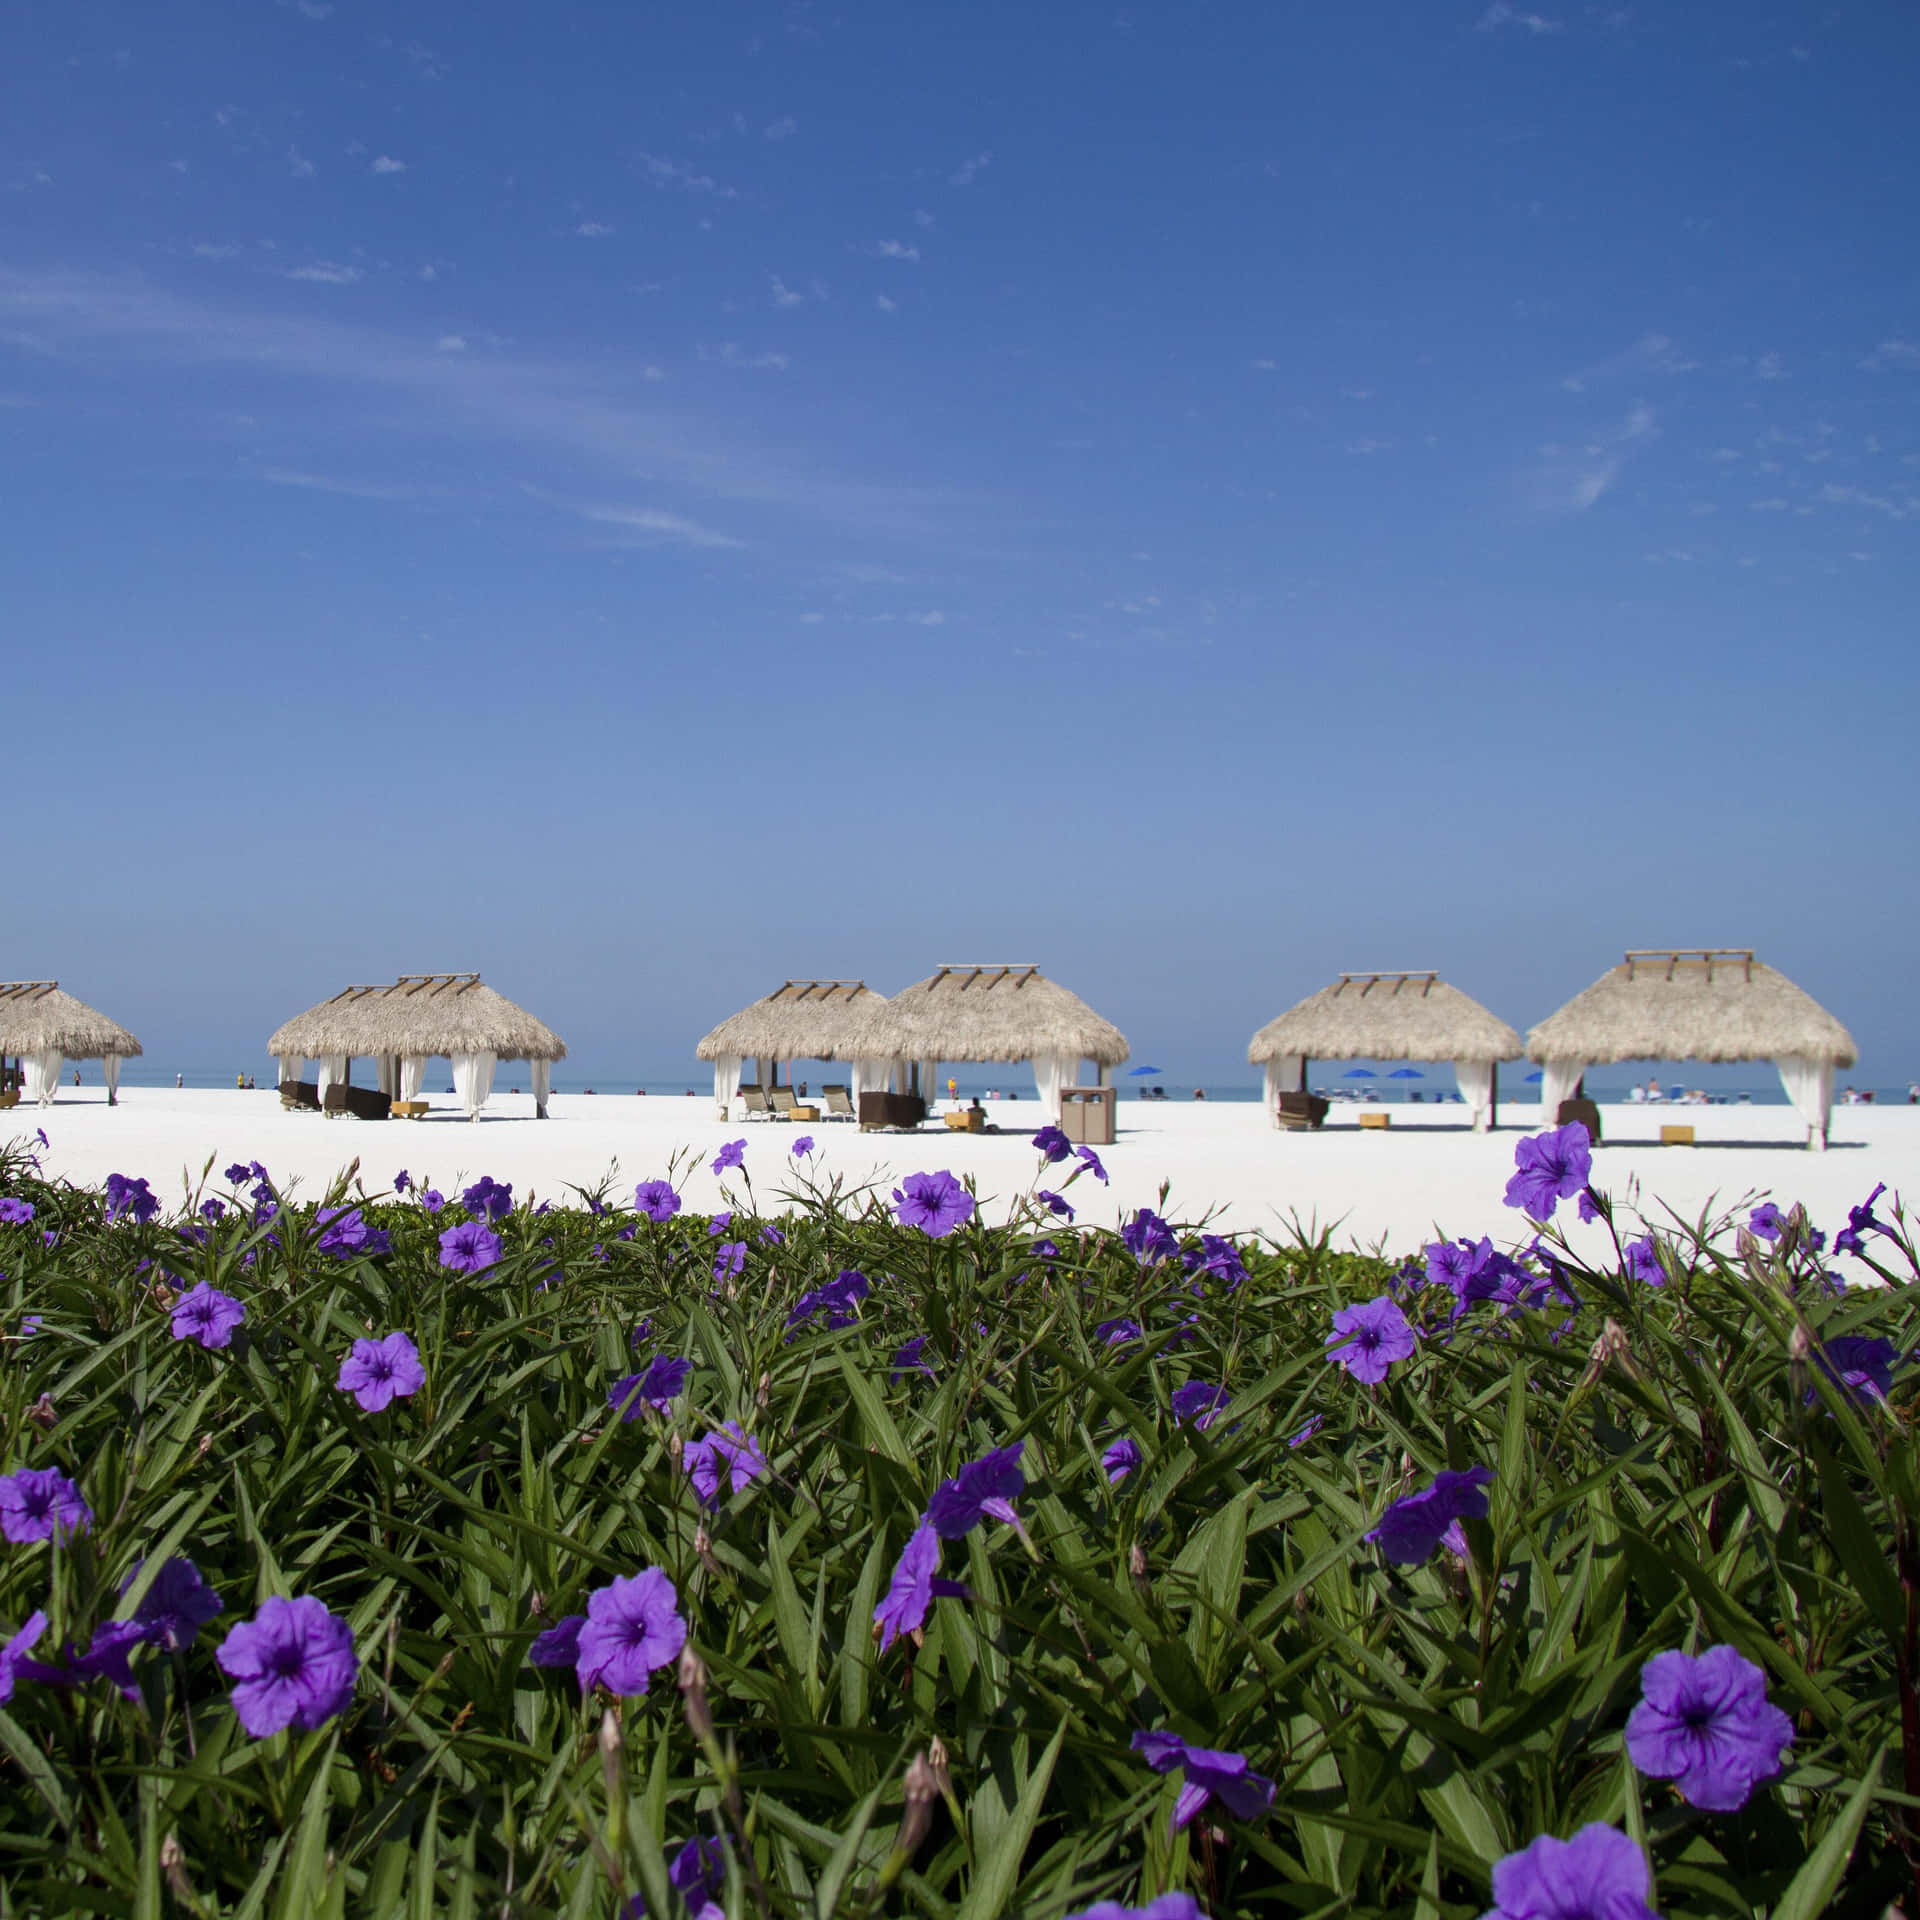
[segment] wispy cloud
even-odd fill
[[[363,270],[357,267],[328,261],[320,261],[288,269],[284,277],[295,281],[334,285],[354,284],[363,278]]]
[[[189,249],[193,257],[201,259],[216,260],[232,259],[242,250],[237,245],[230,243],[218,243],[198,242]]]
[[[613,234],[616,230],[612,224],[595,220],[579,222],[574,229],[575,236],[588,239],[595,239],[607,237]]]
[[[772,303],[778,308],[791,308],[826,299],[828,290],[818,277],[813,277],[805,289],[789,286],[778,274],[770,275]]]
[[[407,172],[407,163],[389,155],[381,154],[372,161],[369,171],[376,176],[387,176]]]
[[[935,217],[930,211],[923,209],[915,209],[913,216],[916,225],[923,230],[931,230],[936,224]]]
[[[447,334],[439,337],[434,344],[437,352],[463,352],[467,346],[466,338],[458,334]]]
[[[286,155],[287,162],[293,177],[300,179],[312,178],[316,170],[314,164],[301,153],[297,146],[289,146]]]
[[[594,524],[615,527],[640,537],[631,544],[654,545],[677,544],[710,549],[741,548],[746,543],[672,513],[651,509],[610,506],[588,506],[577,510],[583,518]]]
[[[376,502],[402,502],[415,498],[415,489],[342,479],[335,477],[279,467],[262,469],[260,477],[272,485]]]
[[[991,164],[993,157],[991,150],[986,150],[965,161],[948,176],[949,184],[962,188],[970,186],[978,175]]]
[[[763,133],[763,138],[769,142],[780,143],[793,136],[797,130],[797,121],[790,116],[784,116],[768,124]]]
[[[876,306],[881,312],[890,313],[897,311],[897,302],[885,294],[878,294],[876,298]]]
[[[1669,336],[1658,332],[1649,332],[1641,336],[1628,348],[1564,377],[1560,383],[1565,391],[1584,392],[1590,385],[1627,375],[1639,377],[1649,374],[1677,375],[1697,370],[1700,362],[1683,353]]]
[[[1860,362],[1861,368],[1871,371],[1920,371],[1920,343],[1900,338],[1890,338],[1881,342],[1876,349]]]
[[[737,190],[683,163],[642,151],[637,156],[643,178],[651,185],[662,190],[675,190],[727,199],[738,198]]]
[[[1657,436],[1656,412],[1643,401],[1635,404],[1617,426],[1600,431],[1575,448],[1548,447],[1544,464],[1536,471],[1533,488],[1536,505],[1552,512],[1585,513],[1613,488],[1629,460]]]
[[[947,616],[943,610],[934,609],[923,612],[909,613],[904,616],[907,622],[927,627],[938,627],[946,624]]]
[[[758,370],[783,370],[790,364],[787,354],[774,351],[765,351],[755,354],[744,349],[736,342],[728,341],[713,347],[702,346],[698,349],[701,359],[715,361],[727,366]]]
[[[1837,506],[1852,506],[1883,514],[1898,521],[1920,515],[1920,499],[1908,497],[1900,501],[1850,486],[1828,484],[1821,488],[1818,497],[1822,503]]]
[[[1759,356],[1754,365],[1755,376],[1762,381],[1778,381],[1790,378],[1782,356],[1776,352],[1769,352]]]
[[[1561,31],[1563,23],[1509,4],[1509,0],[1492,0],[1476,22],[1476,32],[1493,32],[1509,28],[1520,30],[1534,36],[1546,35]]]
[[[886,239],[879,242],[875,249],[876,257],[918,264],[921,257],[919,249],[894,239]]]

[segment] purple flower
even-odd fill
[[[1202,1232],[1200,1248],[1187,1250],[1182,1256],[1183,1262],[1189,1272],[1206,1275],[1226,1282],[1230,1290],[1242,1285],[1249,1276],[1238,1249],[1229,1238]]]
[[[1181,1892],[1169,1892],[1156,1897],[1140,1907],[1127,1907],[1113,1901],[1100,1901],[1074,1914],[1066,1916],[1066,1920],[1208,1920],[1194,1895]]]
[[[108,1176],[105,1187],[107,1207],[107,1218],[111,1221],[128,1215],[138,1224],[148,1223],[158,1213],[159,1205],[145,1178],[130,1178],[116,1173]]]
[[[578,1662],[580,1633],[586,1622],[586,1615],[567,1615],[534,1638],[528,1653],[529,1664],[545,1668],[575,1668]]]
[[[1117,1484],[1141,1464],[1143,1453],[1138,1443],[1131,1438],[1124,1438],[1109,1445],[1101,1455],[1101,1463],[1110,1484]]]
[[[216,1224],[224,1219],[227,1209],[225,1203],[216,1197],[210,1197],[200,1206],[199,1211],[203,1218]]]
[[[1092,1173],[1104,1185],[1109,1184],[1108,1175],[1098,1156],[1089,1147],[1081,1146],[1075,1150],[1079,1159],[1083,1164],[1083,1170]]]
[[[1572,1121],[1567,1126],[1519,1141],[1515,1149],[1516,1170],[1505,1190],[1505,1204],[1525,1210],[1529,1217],[1543,1221],[1551,1218],[1560,1198],[1573,1198],[1591,1183],[1591,1139],[1584,1125]]]
[[[234,1332],[245,1320],[245,1307],[239,1299],[202,1282],[179,1298],[173,1309],[171,1328],[174,1340],[194,1340],[205,1349],[223,1349],[229,1346]]]
[[[1495,1904],[1480,1920],[1660,1920],[1648,1901],[1650,1874],[1644,1853],[1625,1833],[1594,1822],[1582,1828],[1569,1842],[1541,1834],[1524,1850],[1508,1855],[1494,1865],[1492,1879]]]
[[[730,1229],[734,1215],[730,1209],[711,1216],[707,1229],[708,1237],[719,1238]]]
[[[253,1168],[246,1163],[235,1162],[224,1170],[223,1178],[232,1186],[241,1185],[256,1177]]]
[[[902,1632],[918,1632],[923,1627],[933,1597],[972,1597],[964,1585],[937,1577],[941,1548],[939,1530],[930,1522],[923,1522],[913,1533],[895,1565],[887,1592],[875,1609],[874,1618],[880,1633],[879,1648],[883,1654]]]
[[[392,1185],[394,1192],[403,1193],[408,1192],[410,1185],[410,1175],[407,1169],[401,1169],[393,1178]]]
[[[1139,1323],[1129,1318],[1115,1318],[1099,1323],[1095,1329],[1095,1337],[1106,1345],[1113,1346],[1131,1343],[1143,1338],[1143,1330]]]
[[[31,1202],[19,1198],[7,1196],[0,1198],[0,1224],[23,1225],[31,1222],[36,1212]]]
[[[1577,1217],[1582,1224],[1590,1224],[1602,1217],[1600,1210],[1588,1189],[1583,1188],[1576,1197]]]
[[[851,1309],[870,1291],[868,1280],[856,1270],[841,1270],[834,1280],[803,1294],[787,1317],[786,1328],[788,1338],[818,1315],[825,1315],[824,1325],[827,1330],[835,1330],[854,1324],[856,1317]]]
[[[1782,1750],[1795,1742],[1791,1718],[1767,1701],[1764,1672],[1729,1645],[1718,1645],[1695,1657],[1674,1650],[1650,1658],[1642,1672],[1642,1697],[1629,1717],[1625,1737],[1628,1754],[1642,1774],[1673,1780],[1688,1804],[1710,1811],[1731,1812],[1745,1805],[1755,1786],[1779,1775]]]
[[[738,1277],[746,1266],[747,1250],[745,1242],[729,1241],[721,1243],[717,1248],[712,1266],[713,1278],[723,1281]]]
[[[1321,1414],[1314,1414],[1303,1427],[1290,1437],[1288,1442],[1289,1448],[1296,1448],[1306,1443],[1314,1437],[1324,1424],[1325,1416]]]
[[[460,1197],[460,1204],[469,1213],[482,1216],[491,1224],[511,1214],[513,1204],[511,1183],[496,1183],[490,1176],[482,1176],[477,1182],[463,1190]]]
[[[1491,1240],[1484,1237],[1476,1244],[1465,1241],[1431,1243],[1424,1248],[1428,1284],[1446,1285],[1463,1304],[1468,1297],[1471,1284],[1495,1256]]]
[[[716,1176],[730,1169],[743,1168],[746,1142],[743,1138],[724,1144],[711,1164],[711,1170]]]
[[[690,1920],[726,1920],[721,1898],[724,1891],[726,1875],[726,1856],[723,1844],[717,1839],[696,1837],[687,1841],[678,1851],[668,1869],[668,1881],[681,1896],[687,1907]]]
[[[1775,1203],[1769,1201],[1750,1211],[1748,1227],[1753,1234],[1770,1242],[1779,1240],[1786,1223],[1786,1217]]]
[[[677,1608],[677,1594],[667,1574],[651,1566],[635,1576],[619,1577],[590,1595],[585,1623],[579,1631],[577,1673],[583,1695],[597,1683],[615,1694],[629,1697],[647,1694],[649,1673],[675,1661],[685,1642],[688,1629]]]
[[[1150,1209],[1141,1208],[1121,1230],[1121,1239],[1142,1266],[1150,1266],[1174,1257],[1178,1251],[1177,1241],[1166,1221]]]
[[[24,1665],[36,1665],[27,1659],[27,1655],[46,1630],[48,1622],[44,1611],[34,1611],[0,1650],[0,1705],[11,1700],[17,1671]]]
[[[140,1697],[138,1685],[131,1672],[130,1657],[134,1650],[147,1643],[147,1637],[139,1625],[132,1621],[107,1621],[97,1625],[86,1652],[77,1654],[69,1647],[69,1673],[61,1675],[61,1680],[75,1683],[96,1677],[106,1677],[127,1700],[136,1700]]]
[[[665,1179],[653,1179],[640,1184],[635,1191],[635,1208],[651,1221],[662,1224],[680,1211],[682,1203],[680,1194]]]
[[[1858,1401],[1885,1403],[1891,1394],[1892,1370],[1901,1357],[1895,1346],[1881,1338],[1858,1335],[1845,1335],[1826,1340],[1814,1355],[1823,1372]],[[1816,1395],[1809,1388],[1805,1398],[1810,1404]]]
[[[218,1594],[207,1587],[193,1562],[182,1555],[166,1560],[136,1607],[131,1618],[146,1640],[170,1652],[179,1651],[192,1644],[201,1628],[221,1613],[223,1604]],[[123,1594],[129,1589],[140,1570],[138,1564],[121,1586]]]
[[[1876,1185],[1864,1204],[1850,1208],[1849,1225],[1834,1237],[1833,1252],[1863,1255],[1865,1250],[1861,1236],[1870,1231],[1886,1234],[1889,1230],[1873,1213],[1874,1203],[1887,1188],[1883,1182]]]
[[[620,1378],[609,1392],[609,1407],[620,1413],[623,1421],[635,1421],[643,1410],[665,1413],[682,1390],[693,1371],[692,1360],[661,1355],[653,1358],[645,1370]]]
[[[923,1372],[929,1377],[937,1377],[935,1370],[922,1356],[928,1336],[920,1335],[906,1342],[898,1349],[893,1358],[890,1375],[890,1384],[897,1384],[913,1372]]]
[[[1627,1243],[1623,1249],[1626,1277],[1652,1287],[1663,1287],[1666,1281],[1666,1272],[1660,1260],[1654,1238],[1650,1234],[1638,1240]]]
[[[316,1224],[324,1229],[317,1242],[318,1250],[343,1258],[354,1254],[373,1255],[387,1252],[391,1248],[385,1232],[367,1227],[358,1208],[338,1209],[320,1208],[316,1215]]]
[[[1072,1150],[1071,1143],[1062,1129],[1055,1125],[1044,1125],[1037,1130],[1033,1137],[1033,1145],[1046,1164],[1056,1164],[1068,1158]]]
[[[1378,1544],[1385,1558],[1399,1565],[1426,1561],[1462,1518],[1485,1518],[1490,1504],[1485,1489],[1494,1477],[1491,1468],[1476,1466],[1463,1472],[1443,1471],[1425,1489],[1389,1503],[1376,1526],[1363,1537]]]
[[[442,1232],[439,1237],[439,1263],[441,1267],[456,1272],[475,1274],[483,1272],[498,1262],[502,1255],[502,1241],[487,1226],[475,1221],[461,1223]]]
[[[364,1411],[377,1412],[386,1408],[394,1399],[411,1396],[425,1384],[425,1374],[414,1343],[404,1331],[396,1331],[380,1339],[358,1339],[341,1365],[336,1382],[337,1390],[351,1393]]]
[[[420,1195],[422,1208],[430,1214],[437,1215],[446,1205],[444,1197],[437,1189],[429,1187]]]
[[[776,1227],[770,1224],[762,1226],[758,1236],[763,1245],[780,1246],[785,1245],[785,1235]]]
[[[1206,1431],[1230,1397],[1225,1387],[1194,1379],[1172,1393],[1170,1403],[1177,1422],[1193,1424],[1198,1430]]]
[[[1252,1771],[1245,1755],[1193,1747],[1171,1732],[1138,1731],[1133,1735],[1132,1746],[1155,1772],[1166,1773],[1178,1768],[1186,1774],[1171,1820],[1172,1832],[1185,1827],[1212,1798],[1239,1819],[1253,1819],[1271,1807],[1276,1790],[1273,1781]]]
[[[931,1238],[944,1238],[961,1226],[974,1212],[974,1199],[949,1170],[907,1175],[902,1188],[893,1190],[896,1218],[904,1225],[916,1227]]]
[[[308,1732],[343,1712],[352,1698],[357,1670],[353,1638],[346,1622],[333,1616],[316,1597],[290,1600],[276,1597],[265,1600],[253,1620],[234,1627],[216,1653],[217,1664],[235,1681],[230,1698],[243,1728],[258,1739],[291,1727]]]
[[[1350,1373],[1360,1383],[1372,1385],[1385,1380],[1392,1364],[1411,1357],[1416,1344],[1414,1331],[1393,1299],[1383,1295],[1363,1304],[1338,1310],[1333,1317],[1333,1332],[1326,1336],[1327,1358]]]
[[[703,1505],[712,1508],[719,1504],[722,1475],[730,1478],[732,1492],[739,1493],[768,1469],[768,1461],[757,1440],[743,1434],[737,1422],[731,1420],[684,1449],[683,1464]]]
[[[987,1454],[963,1467],[955,1478],[940,1483],[929,1502],[925,1518],[937,1534],[945,1538],[962,1538],[987,1515],[1018,1524],[1010,1501],[1024,1491],[1025,1481],[1019,1465],[1025,1444],[1023,1440]]]
[[[814,1137],[810,1135],[803,1135],[796,1138],[791,1145],[790,1152],[796,1158],[808,1156],[813,1152],[815,1145]]]
[[[1031,1244],[1030,1251],[1032,1257],[1041,1260],[1058,1260],[1061,1256],[1059,1245],[1050,1238],[1035,1239]]]
[[[93,1512],[75,1484],[56,1469],[27,1469],[0,1478],[0,1532],[9,1542],[24,1543],[89,1531]]]
[[[1041,1189],[1036,1197],[1054,1215],[1072,1221],[1075,1216],[1075,1209],[1062,1195]]]

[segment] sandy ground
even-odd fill
[[[905,1173],[942,1167],[973,1178],[991,1218],[1034,1184],[1036,1103],[988,1103],[1005,1132],[971,1137],[931,1124],[918,1134],[861,1134],[854,1125],[718,1122],[710,1098],[554,1095],[549,1121],[535,1121],[530,1097],[499,1094],[478,1123],[468,1123],[448,1099],[423,1121],[374,1123],[282,1112],[275,1093],[131,1088],[111,1110],[97,1086],[64,1090],[52,1107],[0,1114],[0,1139],[46,1129],[48,1175],[96,1185],[112,1172],[145,1176],[171,1204],[211,1166],[256,1159],[309,1196],[357,1156],[368,1193],[383,1190],[401,1167],[447,1190],[483,1173],[557,1201],[611,1173],[624,1201],[637,1181],[664,1173],[677,1148],[693,1164],[680,1184],[689,1207],[708,1212],[728,1203],[707,1164],[721,1143],[742,1137],[761,1210],[791,1181],[791,1141],[810,1132],[818,1171],[890,1189]],[[1284,1233],[1292,1220],[1334,1227],[1336,1244],[1410,1250],[1442,1230],[1510,1242],[1524,1232],[1522,1216],[1501,1204],[1516,1141],[1535,1126],[1537,1109],[1503,1105],[1499,1132],[1476,1137],[1446,1108],[1393,1107],[1391,1130],[1363,1132],[1347,1107],[1319,1134],[1275,1132],[1257,1103],[1121,1102],[1118,1142],[1101,1152],[1112,1186],[1081,1179],[1070,1194],[1086,1220],[1109,1225],[1170,1189],[1164,1211],[1186,1221],[1213,1212],[1231,1231]],[[1832,1230],[1878,1180],[1920,1201],[1920,1107],[1835,1108],[1832,1147],[1822,1156],[1803,1150],[1797,1118],[1787,1106],[1667,1109],[1604,1107],[1606,1143],[1596,1158],[1597,1184],[1658,1218],[1666,1207],[1688,1217],[1756,1195],[1806,1203],[1816,1222]],[[1701,1144],[1690,1149],[1659,1146],[1660,1123],[1690,1121]]]

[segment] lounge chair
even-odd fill
[[[791,1120],[796,1104],[795,1095],[790,1087],[776,1086],[769,1091],[768,1098],[771,1117],[777,1120]]]
[[[894,1128],[917,1129],[926,1118],[926,1102],[920,1095],[863,1090],[858,1103],[858,1119],[861,1130],[866,1131]]]
[[[1591,1143],[1597,1145],[1601,1140],[1601,1121],[1597,1105],[1590,1099],[1576,1095],[1562,1101],[1557,1110],[1556,1125],[1563,1126],[1577,1121],[1587,1129]]]
[[[1304,1092],[1283,1092],[1278,1095],[1276,1114],[1278,1125],[1285,1130],[1319,1129],[1323,1125],[1329,1110],[1329,1101],[1320,1096]]]
[[[745,1117],[749,1120],[766,1120],[772,1117],[766,1092],[756,1083],[742,1085],[739,1091],[745,1110]]]
[[[839,1120],[854,1121],[858,1118],[850,1097],[848,1085],[842,1084],[826,1084],[822,1089],[825,1119],[831,1121]]]
[[[278,1087],[283,1110],[298,1110],[319,1111],[320,1101],[317,1083],[307,1082],[281,1082]]]
[[[386,1120],[391,1117],[392,1102],[390,1096],[377,1090],[337,1083],[328,1087],[321,1109],[329,1117],[337,1117],[343,1113],[359,1119]]]

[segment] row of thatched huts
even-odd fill
[[[49,1105],[67,1060],[100,1060],[110,1104],[116,1104],[120,1061],[142,1054],[141,1042],[111,1019],[60,989],[57,980],[0,982],[0,1084],[27,1101]]]

